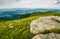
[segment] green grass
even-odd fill
[[[0,22],[0,39],[29,39],[34,36],[31,32],[30,34],[30,25],[29,25],[32,20],[38,18],[40,16],[32,16],[34,17],[22,18],[24,19],[13,20]],[[12,23],[14,27],[11,29],[10,30],[9,25]],[[5,26],[5,27],[4,28],[4,26]]]
[[[42,16],[51,15],[59,15],[60,16],[59,14],[60,14],[60,13],[35,13],[36,14],[31,14],[30,16],[26,18],[13,20],[5,21],[1,21],[0,24],[0,39],[30,39],[35,35],[30,32],[30,25],[31,21],[38,18]],[[13,28],[9,28],[9,25],[12,23],[14,27]]]

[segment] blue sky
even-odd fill
[[[0,0],[0,9],[3,8],[45,8],[56,9],[60,9],[60,0]]]

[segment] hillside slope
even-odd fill
[[[34,36],[30,31],[30,22],[33,20],[38,18],[42,16],[51,15],[59,15],[60,17],[60,13],[34,13],[32,14],[28,17],[26,18],[13,20],[3,21],[0,22],[0,39],[30,39]],[[13,27],[12,28],[12,26],[13,26]]]

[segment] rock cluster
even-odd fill
[[[44,34],[39,34],[33,37],[32,39],[60,39],[60,34],[50,33],[48,34],[46,34],[42,35]]]
[[[60,28],[60,17],[58,16],[43,16],[45,17],[41,17],[37,19],[32,21],[30,25],[30,32],[34,34],[39,34],[37,33],[42,32],[46,30],[52,30],[50,29]]]

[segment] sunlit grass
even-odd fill
[[[0,22],[0,39],[31,39],[29,38],[33,37],[33,35],[34,34],[30,33],[30,22],[35,19],[39,17],[40,16],[32,16],[34,17],[22,18],[24,19],[12,20],[8,21]],[[11,24],[15,27],[11,28],[9,27],[10,23]]]

